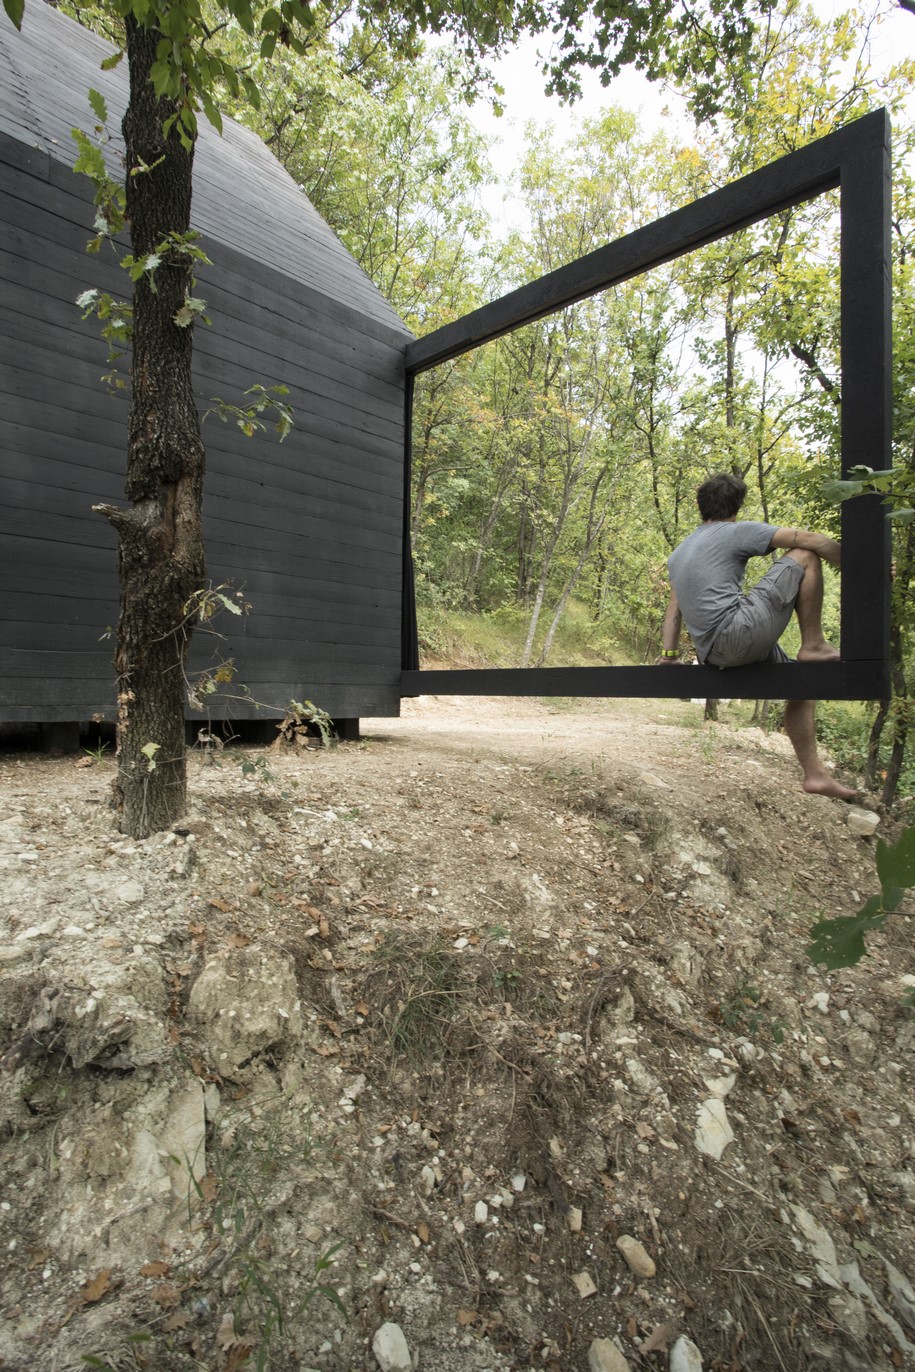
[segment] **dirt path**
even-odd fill
[[[105,797],[113,763],[0,756],[0,1018],[8,1069],[0,1078],[2,1141],[0,1368],[17,1369],[134,1368],[356,1372],[401,1365],[396,1333],[372,1351],[382,1326],[398,1325],[415,1366],[430,1372],[608,1369],[738,1372],[837,1368],[868,1372],[915,1366],[913,1015],[901,1002],[915,981],[910,915],[898,916],[859,968],[834,975],[810,968],[804,951],[816,911],[848,915],[873,888],[873,844],[849,833],[847,806],[802,794],[785,740],[700,722],[698,710],[621,702],[598,706],[430,699],[408,704],[404,719],[372,723],[367,740],[324,752],[243,755],[256,770],[194,760],[193,810],[174,832],[135,844],[114,833]]]

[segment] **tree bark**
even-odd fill
[[[174,323],[193,282],[188,255],[170,250],[152,277],[146,274],[136,283],[134,297],[132,376],[125,493],[131,508],[99,507],[119,533],[120,612],[116,650],[118,774],[114,789],[121,831],[139,838],[168,826],[183,813],[186,804],[185,719],[185,663],[195,615],[192,597],[202,585],[205,571],[201,516],[204,451],[191,380],[192,329]],[[164,137],[163,122],[176,111],[171,103],[157,98],[148,78],[162,34],[126,18],[131,97],[122,123],[127,155],[127,211],[133,255],[138,259],[151,253],[168,233],[185,233],[190,225],[193,149],[183,147],[175,127]]]

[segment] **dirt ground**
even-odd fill
[[[700,707],[675,704],[425,700],[406,704],[402,720],[364,721],[365,740],[328,749],[193,758],[191,811],[174,831],[137,843],[117,835],[107,803],[111,759],[0,755],[0,1180],[0,1369],[66,1372],[75,1368],[359,1372],[414,1367],[430,1372],[643,1372],[785,1372],[832,1368],[869,1372],[915,1367],[915,1017],[903,1001],[915,982],[911,914],[895,915],[858,968],[833,974],[810,966],[804,951],[817,914],[850,914],[874,889],[874,839],[854,836],[845,804],[803,794],[785,739],[728,723],[702,725]]]

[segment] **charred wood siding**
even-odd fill
[[[404,344],[410,336],[300,192],[252,134],[232,128],[226,145],[210,136],[199,162],[194,214],[214,263],[198,279],[213,325],[195,330],[195,388],[202,411],[216,395],[235,404],[251,384],[287,385],[296,426],[282,445],[274,433],[250,438],[212,416],[203,427],[207,453],[204,519],[209,579],[242,589],[254,612],[243,619],[224,614],[215,626],[227,639],[218,646],[254,699],[279,709],[291,698],[311,699],[337,717],[397,714],[399,706],[404,458]],[[83,322],[74,299],[91,285],[123,296],[125,278],[111,252],[88,258],[84,250],[92,219],[91,196],[70,168],[69,126],[87,120],[81,92],[104,83],[111,106],[117,97],[111,76],[97,72],[107,47],[55,12],[35,5],[42,38],[15,50],[13,76],[3,69],[4,49],[24,40],[6,25],[0,41],[0,171],[0,719],[15,722],[84,719],[113,710],[112,644],[102,637],[117,618],[116,538],[91,505],[122,498],[127,406],[123,393],[109,394],[100,382],[106,350],[93,321]],[[214,711],[245,719],[258,713],[245,701],[219,701]],[[193,655],[204,666],[211,648],[201,633]],[[87,54],[87,72],[74,71],[73,52]],[[22,78],[29,98],[13,88]],[[66,60],[66,77],[53,74]]]

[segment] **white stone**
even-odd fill
[[[639,1279],[650,1279],[656,1275],[656,1265],[642,1244],[632,1236],[623,1234],[617,1239],[616,1246],[621,1253],[630,1269]]]
[[[635,1091],[642,1095],[649,1095],[653,1093],[658,1084],[656,1080],[640,1060],[634,1057],[629,1057],[626,1061],[626,1068]]]
[[[703,1366],[700,1351],[692,1341],[685,1335],[681,1335],[671,1348],[669,1364],[669,1372],[703,1372]]]
[[[847,814],[847,824],[849,831],[853,836],[868,837],[874,834],[880,823],[880,816],[873,812],[856,806],[851,806]]]
[[[411,1372],[412,1364],[410,1353],[404,1334],[399,1325],[388,1321],[378,1329],[373,1339],[372,1346],[374,1354],[382,1372]]]
[[[436,1185],[436,1176],[434,1168],[427,1164],[422,1167],[420,1178],[420,1188],[424,1196],[430,1196]]]
[[[302,1021],[294,965],[290,957],[252,943],[246,948],[234,950],[227,956],[212,956],[206,963],[190,992],[188,1014],[190,1021],[205,1034],[210,1053],[221,1062],[226,1062],[230,1072],[258,1054],[284,1046],[302,1034]]]
[[[478,1224],[484,1224],[487,1220],[489,1211],[486,1202],[481,1200],[476,1203],[474,1210],[474,1221]]]
[[[596,1294],[598,1289],[590,1273],[585,1270],[577,1274],[573,1274],[571,1279],[577,1290],[579,1295],[582,1299],[586,1299]]]
[[[31,955],[31,951],[24,946],[8,945],[0,948],[0,967],[11,967],[29,959]]]
[[[631,1372],[630,1365],[628,1361],[612,1340],[600,1338],[592,1341],[588,1353],[588,1364],[589,1372]]]
[[[170,1178],[173,1195],[182,1201],[194,1194],[192,1179],[200,1184],[206,1176],[205,1123],[204,1091],[200,1083],[194,1081],[186,1087],[172,1092],[164,1126],[157,1136],[158,1147],[166,1159],[164,1166]]]
[[[736,1074],[733,1073],[728,1075],[714,1078],[704,1078],[704,1083],[707,1088],[713,1097],[720,1100],[724,1100],[729,1094],[733,1088],[736,1082]]]
[[[697,1124],[694,1136],[695,1147],[702,1153],[719,1161],[725,1149],[734,1139],[734,1134],[729,1122],[723,1101],[716,1098],[710,1098],[699,1106]]]
[[[512,1176],[511,1181],[512,1188],[515,1192],[520,1193],[524,1191],[526,1183],[526,1174],[518,1173]]]
[[[135,905],[143,901],[145,894],[143,886],[138,881],[129,881],[124,883],[115,890],[114,895],[117,900],[124,904]]]
[[[567,1224],[571,1233],[580,1233],[582,1228],[583,1215],[581,1209],[574,1206],[570,1206],[567,1212]]]

